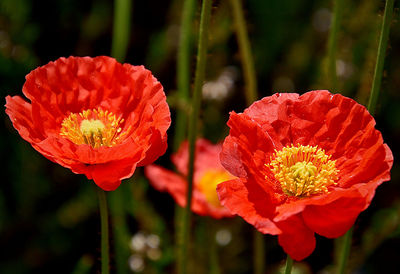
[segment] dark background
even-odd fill
[[[3,111],[1,116],[1,131],[0,140],[2,176],[0,187],[0,273],[97,273],[99,269],[100,227],[95,186],[82,175],[78,175],[44,158],[20,137]],[[110,55],[112,34],[113,2],[106,0],[89,1],[75,0],[40,1],[18,0],[0,0],[0,97],[4,98],[8,95],[21,95],[25,75],[37,67],[63,56],[87,56]],[[248,0],[244,5],[257,73],[259,98],[278,92],[304,92],[315,89],[327,89],[325,68],[332,1]],[[383,80],[376,114],[377,126],[393,153],[395,158],[391,181],[380,186],[370,207],[360,215],[355,226],[350,262],[350,267],[354,273],[397,273],[400,256],[400,177],[397,159],[400,136],[400,48],[399,1],[397,1],[392,23]],[[118,192],[123,199],[126,245],[121,251],[127,268],[130,261],[133,270],[146,273],[172,273],[174,268],[174,201],[168,194],[157,192],[149,186],[142,174],[142,169],[138,169],[133,178],[124,181]],[[131,34],[126,62],[136,65],[142,64],[152,71],[164,87],[173,115],[176,108],[176,56],[182,0],[166,1],[133,1]],[[211,89],[212,98],[204,98],[201,124],[202,135],[215,142],[222,140],[227,133],[226,122],[230,110],[241,112],[245,107],[242,76],[236,38],[233,29],[231,10],[228,1],[215,1],[212,16],[206,79],[211,85],[222,81],[220,76],[227,76],[231,84],[224,89],[227,94]],[[372,81],[384,1],[345,1],[338,38],[337,66],[339,87],[335,90],[366,105]],[[218,246],[220,266],[223,273],[248,273],[252,271],[252,228],[238,217],[217,222],[217,229],[232,237],[230,243]],[[295,266],[299,273],[331,273],[334,260],[334,241],[318,237],[316,250],[309,258]],[[265,235],[267,273],[277,271],[284,261],[285,255],[277,243],[276,237]],[[189,263],[200,273],[206,272],[207,248],[199,243],[192,251],[194,259]],[[195,217],[196,229],[193,233],[193,242],[203,243],[210,219]],[[132,249],[128,246],[133,236],[147,239],[145,247]],[[170,168],[171,149],[157,162]],[[173,142],[174,122],[169,132],[169,144]],[[199,12],[192,28],[195,38]],[[117,267],[112,253],[112,272]],[[155,247],[149,239],[161,240]]]

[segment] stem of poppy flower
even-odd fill
[[[120,186],[115,190],[109,194],[109,202],[111,219],[111,223],[113,230],[113,238],[114,247],[113,249],[115,261],[116,273],[119,274],[129,273],[127,262],[130,255],[129,246],[128,247],[129,239],[129,232],[127,224],[125,219],[126,213],[124,207],[124,202],[128,200],[124,197],[129,191],[129,184],[125,184]]]
[[[187,273],[188,246],[190,237],[189,232],[189,226],[191,222],[191,208],[193,184],[194,165],[195,153],[195,145],[198,127],[199,113],[201,103],[202,87],[205,73],[206,57],[207,48],[209,23],[211,15],[212,0],[203,0],[202,5],[200,20],[198,45],[197,62],[196,66],[194,88],[192,100],[192,110],[190,115],[188,136],[189,148],[188,178],[187,199],[187,203],[183,219],[183,230],[181,243],[182,243],[179,256],[181,261],[178,269],[178,273]]]
[[[343,237],[342,241],[342,245],[339,256],[338,268],[338,272],[337,273],[341,274],[345,273],[346,268],[351,245],[352,235],[353,227],[349,229]]]
[[[331,92],[335,92],[337,88],[337,79],[336,64],[337,42],[338,32],[340,24],[341,14],[342,12],[343,0],[335,0],[333,4],[333,12],[330,30],[328,41],[328,76],[330,88]]]
[[[214,219],[210,218],[207,218],[208,233],[209,253],[209,263],[210,269],[209,273],[212,274],[219,274],[220,272],[218,261],[218,247],[216,241],[216,237],[217,227]]]
[[[129,255],[129,250],[128,246],[129,236],[127,225],[125,219],[125,213],[123,204],[124,200],[123,198],[124,191],[120,189],[128,186],[121,186],[110,194],[110,206],[111,220],[113,228],[115,261],[116,263],[116,273],[120,274],[127,273],[128,270],[126,261],[127,262]],[[113,33],[111,49],[111,55],[120,62],[123,62],[126,56],[130,37],[131,11],[132,0],[115,0],[114,4]]]
[[[236,35],[240,53],[246,89],[246,101],[248,106],[252,104],[257,98],[257,80],[254,62],[251,49],[250,41],[248,35],[245,18],[243,12],[241,1],[237,0],[230,0],[235,23]],[[254,231],[253,236],[254,250],[253,260],[254,266],[254,273],[259,274],[264,273],[265,246],[262,234],[255,230]]]
[[[368,109],[371,115],[374,115],[378,97],[379,95],[379,91],[381,84],[382,77],[384,65],[384,60],[387,47],[388,40],[391,20],[392,18],[394,4],[394,0],[387,0],[386,2],[383,20],[381,30],[380,38],[378,47],[377,58],[372,86],[369,100],[368,105]]]
[[[192,45],[191,40],[192,40],[191,29],[194,16],[195,13],[196,1],[192,0],[186,0],[183,5],[183,9],[181,21],[180,31],[180,35],[177,59],[177,82],[178,94],[179,98],[185,102],[189,100],[190,79],[191,75],[190,62],[190,58]],[[181,143],[186,137],[187,121],[187,114],[183,110],[178,108],[177,111],[176,123],[174,139],[174,151],[178,150]]]
[[[252,104],[257,98],[257,83],[253,57],[252,55],[251,48],[245,21],[241,1],[237,0],[230,0],[231,4],[235,23],[236,35],[239,47],[241,58],[244,75],[244,79],[246,87],[246,97],[247,105]]]
[[[177,60],[177,83],[178,95],[180,99],[187,103],[189,98],[191,72],[190,59],[192,47],[191,39],[192,41],[191,29],[196,9],[196,1],[192,0],[185,0],[183,4],[183,8],[181,21],[179,42]],[[173,147],[174,152],[178,150],[182,141],[186,139],[187,135],[187,113],[180,108],[177,108],[175,132]],[[179,247],[182,245],[180,235],[183,235],[183,226],[181,220],[183,209],[177,205],[175,205],[175,238],[176,246]],[[181,250],[178,248],[176,264],[178,270],[182,264],[182,259],[179,252]]]
[[[293,261],[291,257],[288,254],[287,257],[285,268],[285,272],[283,273],[287,274],[290,274],[292,270]]]
[[[108,274],[109,272],[109,238],[108,233],[109,235],[108,226],[108,211],[107,204],[106,195],[105,191],[104,191],[98,187],[97,188],[98,197],[99,201],[99,205],[101,222],[101,273],[104,274]]]
[[[111,55],[121,62],[125,59],[126,54],[130,35],[130,28],[131,0],[115,0],[114,5],[114,17],[113,30],[112,45],[111,50],[112,54]]]
[[[255,228],[253,233],[254,259],[254,273],[256,274],[260,274],[265,273],[265,250],[264,239],[264,235],[257,230]]]

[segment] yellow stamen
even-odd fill
[[[227,172],[223,170],[212,169],[207,171],[206,171],[201,178],[201,179],[197,186],[199,190],[203,193],[206,198],[208,202],[216,207],[222,207],[220,203],[217,195],[216,188],[219,183],[233,179],[234,177]]]
[[[328,192],[328,187],[332,185],[337,185],[338,175],[339,170],[335,166],[336,161],[330,160],[331,156],[326,154],[324,150],[314,146],[291,145],[283,148],[281,151],[276,151],[271,158],[271,162],[265,165],[271,170],[275,177],[280,183],[283,192],[289,196],[304,197],[320,194]]]
[[[82,144],[88,144],[94,148],[98,148],[102,146],[110,147],[122,142],[126,137],[130,131],[130,127],[123,132],[120,126],[125,121],[121,117],[117,118],[117,116],[111,112],[102,110],[103,109],[91,109],[85,110],[79,113],[71,113],[68,117],[64,119],[61,125],[60,135],[79,145]]]

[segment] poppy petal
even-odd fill
[[[279,227],[283,232],[278,236],[278,241],[286,253],[293,259],[297,261],[300,261],[307,257],[312,253],[315,248],[316,244],[316,240],[313,231],[309,229],[303,221],[302,218],[296,215],[288,219],[283,222],[278,223]]]
[[[228,208],[232,213],[237,214],[244,218],[249,223],[255,226],[260,232],[275,235],[279,234],[282,232],[271,220],[273,212],[271,212],[269,207],[265,206],[269,204],[268,194],[259,186],[257,184],[249,185],[242,179],[236,179],[234,180],[228,181],[221,183],[217,186],[217,191],[221,204]]]
[[[302,214],[304,221],[309,228],[318,234],[330,238],[336,238],[341,236],[347,232],[352,226],[360,213],[365,207],[366,201],[358,197],[356,198],[340,198],[331,203],[317,206],[315,205],[308,205],[302,212]]]
[[[166,191],[170,193],[174,193],[173,197],[177,204],[183,207],[186,205],[186,182],[184,178],[171,171],[156,165],[150,165],[145,167],[145,175],[150,181],[153,187],[159,191],[164,192]]]

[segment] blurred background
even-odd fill
[[[0,273],[95,273],[99,272],[100,242],[100,221],[94,183],[44,158],[19,136],[6,114],[2,110],[0,140],[2,177],[0,185]],[[112,0],[0,0],[0,97],[4,98],[8,95],[21,95],[25,75],[37,67],[63,56],[87,56],[110,55],[114,4]],[[326,63],[327,45],[332,13],[332,1],[268,0],[248,0],[243,3],[257,74],[259,99],[277,92],[304,92],[315,89],[327,89]],[[380,186],[370,207],[356,221],[349,265],[352,273],[398,273],[400,254],[400,172],[397,157],[400,147],[400,46],[399,1],[396,1],[391,27],[383,80],[376,113],[377,127],[392,150],[395,158],[391,181]],[[123,213],[113,217],[112,233],[125,241],[114,251],[115,241],[111,235],[111,271],[121,273],[174,273],[175,204],[169,194],[158,192],[151,188],[140,167],[131,179],[124,181],[120,188],[109,196],[109,202],[116,203]],[[215,1],[211,21],[206,81],[203,87],[203,109],[201,113],[201,134],[214,142],[222,141],[228,131],[225,124],[230,110],[242,112],[246,106],[241,65],[229,0]],[[174,119],[175,111],[179,104],[176,93],[176,57],[183,0],[133,1],[131,9],[132,21],[126,62],[136,65],[144,64],[164,86]],[[342,11],[342,19],[338,34],[336,69],[338,80],[337,92],[355,99],[366,106],[372,81],[380,28],[385,1],[356,1],[345,1]],[[253,228],[238,217],[214,222],[206,217],[194,216],[193,243],[204,243],[210,221],[216,226],[216,235],[210,238],[217,243],[221,273],[251,273],[253,268],[252,253]],[[305,261],[295,264],[295,273],[331,273],[335,256],[334,247],[337,241],[317,237],[317,249]],[[265,260],[267,273],[278,273],[286,257],[275,237],[266,235],[264,239],[266,248]],[[207,273],[207,246],[197,245],[192,251],[191,267],[199,273]],[[156,162],[172,170],[169,159],[172,152],[171,148]],[[192,37],[196,37],[199,13],[197,8]],[[169,131],[169,145],[173,146],[174,122]],[[194,71],[195,55],[194,48],[192,62]]]

